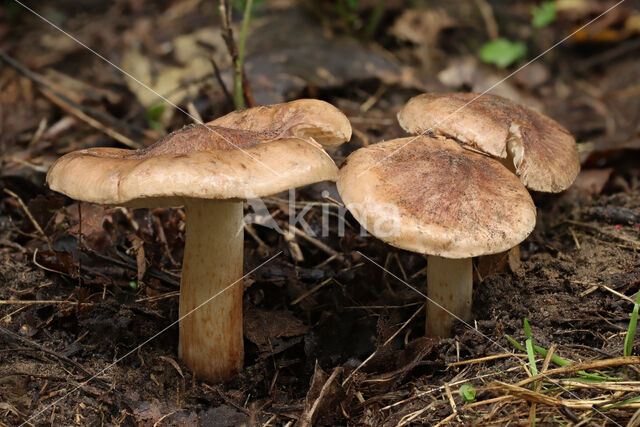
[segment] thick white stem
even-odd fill
[[[242,369],[244,355],[243,342],[242,298],[243,290],[242,278],[243,262],[243,206],[241,201],[215,201],[192,199],[186,202],[186,238],[180,292],[179,315],[181,319],[179,326],[179,356],[198,378],[214,381],[222,381],[230,378]]]
[[[473,279],[472,272],[472,258],[454,259],[449,259],[436,256],[427,256],[427,294],[430,299],[427,303],[426,335],[432,337],[450,337],[451,327],[456,318],[451,313],[467,322],[471,316],[472,292]],[[438,306],[434,302],[445,308],[449,313]]]

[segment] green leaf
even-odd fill
[[[133,290],[137,290],[138,289],[138,285],[137,282],[133,281],[131,281],[130,280],[129,285]]]
[[[466,403],[471,403],[475,400],[476,392],[475,388],[469,384],[465,384],[460,387],[459,392],[460,395]]]
[[[146,116],[147,122],[150,128],[161,131],[163,130],[162,122],[161,124],[160,120],[165,108],[165,104],[161,103],[162,104],[157,104],[147,109],[145,116]]]
[[[532,9],[532,26],[535,28],[541,28],[546,26],[552,23],[556,20],[556,7],[554,1],[545,1],[539,6],[534,6]]]
[[[527,52],[526,45],[522,42],[513,42],[504,38],[499,38],[483,44],[479,52],[479,56],[481,60],[487,63],[494,64],[500,67],[506,67],[525,57]]]
[[[347,0],[347,3],[350,9],[354,10],[358,9],[359,5],[359,1],[357,0]]]

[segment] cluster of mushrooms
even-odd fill
[[[387,141],[357,150],[348,157],[341,168],[337,186],[344,203],[360,223],[377,237],[395,247],[427,255],[427,308],[426,335],[437,337],[449,336],[452,324],[457,319],[468,321],[471,315],[473,272],[472,257],[503,252],[523,241],[535,227],[536,209],[526,187],[536,191],[559,192],[569,187],[578,174],[580,167],[576,142],[568,131],[550,118],[497,96],[468,93],[425,94],[412,98],[397,116],[402,129],[416,136]],[[383,219],[388,220],[391,212],[395,221],[395,232],[375,233],[375,227],[367,226]]]
[[[338,146],[351,138],[351,126],[345,115],[326,102],[308,99],[233,112],[206,124],[191,125],[169,135],[146,149],[92,148],[69,153],[53,164],[46,177],[50,188],[75,199],[98,204],[146,208],[184,206],[186,211],[186,235],[179,307],[179,358],[200,378],[213,381],[227,380],[241,370],[244,358],[242,310],[243,244],[243,200],[266,196],[321,181],[336,181],[341,197],[356,219],[370,232],[395,247],[428,255],[428,285],[427,335],[448,336],[454,316],[467,320],[471,312],[472,268],[471,257],[504,251],[524,240],[535,226],[536,210],[525,185],[533,190],[557,192],[569,186],[580,169],[575,142],[567,131],[551,119],[495,96],[467,94],[425,94],[411,99],[398,116],[402,128],[416,136],[383,142],[353,152],[339,170],[324,148]],[[388,206],[392,206],[394,226],[391,233],[376,233],[375,222],[390,219]],[[464,114],[455,114],[464,105]]]

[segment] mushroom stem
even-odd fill
[[[471,314],[472,292],[473,279],[472,274],[472,258],[452,259],[429,255],[427,259],[427,294],[429,298],[426,305],[427,310],[426,325],[426,335],[432,337],[450,337],[451,326],[456,319],[452,314],[466,321],[470,319]],[[438,306],[444,307],[448,312]]]
[[[227,380],[242,369],[244,356],[243,343],[242,299],[243,289],[242,279],[243,261],[243,205],[241,201],[217,201],[198,199],[188,199],[185,204],[186,212],[186,234],[179,308],[179,356],[197,377],[211,381]]]

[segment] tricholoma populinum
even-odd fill
[[[169,135],[146,149],[134,150],[111,148],[93,148],[72,152],[57,160],[46,175],[50,188],[75,199],[99,204],[136,207],[159,207],[186,206],[186,235],[179,307],[180,325],[179,356],[197,377],[213,381],[227,380],[242,369],[244,356],[242,311],[243,241],[243,200],[271,195],[292,188],[326,180],[336,181],[338,169],[323,147],[339,145],[351,138],[351,127],[345,115],[329,104],[319,100],[299,100],[293,102],[238,111],[203,125],[191,125]]]

